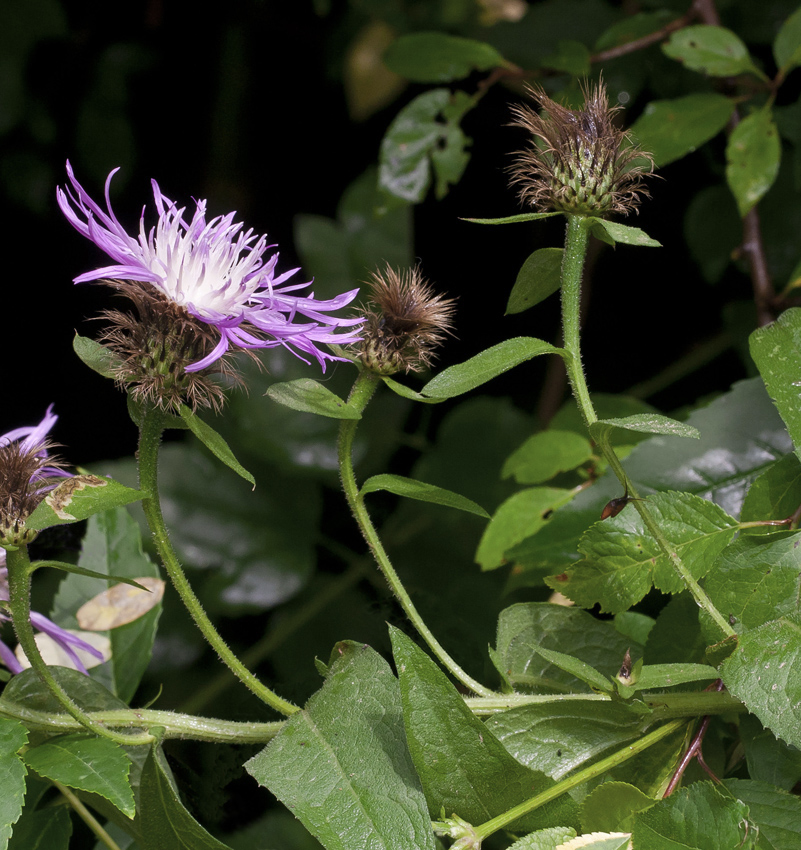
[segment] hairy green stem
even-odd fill
[[[188,581],[170,540],[161,510],[158,486],[158,455],[163,425],[162,415],[156,410],[150,409],[144,415],[140,430],[138,457],[140,488],[148,494],[142,501],[142,507],[153,537],[154,543],[172,583],[201,633],[234,675],[261,700],[283,715],[290,715],[300,709],[282,698],[264,684],[244,665],[223,640],[206,613]]]
[[[565,793],[592,779],[599,777],[622,764],[682,728],[687,721],[675,720],[660,727],[606,758],[578,772],[525,802],[475,828],[474,833],[480,842],[490,835],[507,826],[519,818],[550,802]]]
[[[581,358],[580,337],[580,298],[582,274],[589,234],[584,220],[580,216],[568,215],[568,220],[562,268],[562,312],[564,347],[567,353],[565,363],[573,393],[588,431],[598,419],[590,398]],[[645,501],[635,500],[634,504],[646,528],[668,559],[699,607],[706,611],[725,637],[732,637],[736,633],[687,568],[674,548],[663,534]],[[619,459],[607,440],[601,440],[599,446],[613,471],[633,499],[638,499],[638,494],[627,477]]]
[[[438,642],[417,611],[394,568],[384,548],[380,538],[370,518],[359,490],[353,469],[352,454],[353,443],[359,420],[341,420],[339,432],[338,451],[341,482],[346,499],[356,521],[373,555],[391,590],[415,628],[444,667],[460,682],[471,691],[482,696],[489,697],[496,694],[478,682],[463,670]],[[366,370],[359,373],[348,399],[349,405],[360,412],[364,410],[378,387],[381,378]]]
[[[30,610],[31,577],[36,567],[31,564],[26,547],[22,546],[15,550],[7,550],[7,559],[9,598],[8,605],[17,638],[31,666],[53,695],[69,714],[83,727],[101,736],[123,745],[141,745],[151,743],[156,739],[148,733],[122,734],[109,729],[82,710],[56,679],[42,657],[35,639]]]
[[[122,850],[119,846],[89,810],[71,789],[56,780],[51,780],[55,786],[64,797],[72,808],[79,816],[102,844],[110,850]]]

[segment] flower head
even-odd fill
[[[71,475],[62,468],[61,461],[48,455],[54,445],[46,438],[58,418],[52,412],[52,404],[39,425],[18,428],[0,436],[0,542],[12,545],[21,545],[31,541],[37,534],[25,528],[26,520],[50,490],[57,486],[60,479]]]
[[[581,215],[600,216],[609,213],[627,214],[636,208],[642,195],[648,196],[642,178],[653,170],[653,158],[630,143],[628,134],[616,127],[613,120],[620,107],[609,107],[605,86],[600,82],[592,89],[584,88],[585,104],[582,110],[571,110],[552,100],[540,88],[530,88],[529,93],[547,115],[540,115],[528,105],[513,106],[514,125],[523,127],[533,135],[528,147],[518,154],[511,169],[512,183],[518,185],[520,201],[536,207]]]
[[[452,329],[455,299],[448,299],[434,293],[432,286],[426,282],[417,268],[400,272],[387,265],[383,273],[375,272],[368,283],[370,290],[370,304],[363,312],[365,319],[360,357],[367,368],[379,374],[389,375],[402,371],[420,371],[432,362],[435,349]]]
[[[286,283],[299,269],[276,275],[277,253],[265,257],[270,248],[265,236],[258,236],[234,220],[235,212],[207,220],[205,199],[196,201],[194,214],[189,219],[185,209],[162,195],[157,183],[152,181],[157,222],[147,230],[143,208],[138,234],[130,235],[115,216],[110,204],[110,182],[117,169],[110,172],[105,185],[105,210],[79,185],[68,162],[69,187],[56,189],[59,206],[72,226],[102,249],[115,263],[75,277],[75,283],[108,279],[129,296],[139,292],[153,310],[159,305],[184,318],[182,334],[195,336],[183,344],[184,360],[178,364],[179,370],[190,374],[209,369],[231,349],[253,350],[284,345],[302,360],[313,356],[324,368],[327,360],[339,359],[318,346],[336,343],[345,344],[357,341],[359,318],[338,318],[329,314],[351,303],[359,290],[347,292],[329,300],[316,300],[313,294],[298,294],[310,283]],[[175,363],[164,367],[176,371]],[[196,359],[185,363],[186,355]]]

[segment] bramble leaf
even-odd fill
[[[0,776],[2,776],[2,794],[0,794],[0,847],[5,850],[14,825],[18,820],[22,812],[25,793],[25,783],[26,769],[18,753],[28,742],[28,730],[19,722],[10,718],[0,717]]]
[[[801,62],[801,8],[797,8],[786,20],[777,34],[773,46],[774,57],[778,68],[786,75],[790,70]]]
[[[727,779],[724,783],[727,790],[738,800],[749,807],[749,821],[759,829],[759,850],[790,850],[801,845],[801,801],[797,795],[790,794],[764,782],[739,779]]]
[[[393,42],[383,55],[383,61],[393,72],[414,82],[431,83],[447,82],[468,76],[474,70],[484,71],[509,64],[495,48],[483,42],[438,32],[419,32],[401,36]]]
[[[729,138],[726,149],[726,176],[728,184],[735,197],[741,217],[746,215],[753,207],[768,191],[778,176],[781,157],[781,143],[776,125],[769,109],[763,109],[744,118],[735,128]]]
[[[720,77],[734,76],[748,72],[764,77],[754,63],[745,44],[736,34],[724,27],[700,24],[683,28],[673,33],[662,49],[667,56],[680,62],[690,69]]]

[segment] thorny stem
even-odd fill
[[[208,642],[236,677],[262,701],[284,715],[289,715],[299,710],[296,706],[280,697],[252,674],[226,644],[207,615],[184,573],[171,542],[161,510],[158,486],[158,454],[163,425],[162,415],[156,410],[152,408],[145,413],[141,424],[138,457],[140,488],[148,494],[141,502],[157,550],[172,582],[192,618]]]
[[[71,789],[56,780],[51,780],[58,791],[62,794],[69,804],[84,822],[102,844],[110,850],[122,850],[119,846],[94,816]]]
[[[392,592],[413,625],[446,669],[467,688],[475,693],[486,697],[495,696],[494,692],[481,684],[464,671],[439,643],[421,617],[404,587],[391,562],[366,508],[355,477],[352,458],[353,443],[359,419],[343,419],[340,424],[338,446],[340,476],[345,497],[364,538],[372,553]],[[348,405],[362,413],[378,387],[380,378],[367,370],[361,370],[349,395]]]
[[[576,401],[588,430],[598,419],[590,398],[581,360],[579,316],[581,283],[584,259],[589,234],[582,217],[567,214],[568,221],[562,269],[562,317],[566,368]],[[669,559],[674,569],[697,603],[713,620],[726,638],[736,634],[731,626],[715,606],[684,564],[679,555],[664,536],[646,503],[638,498],[638,494],[627,477],[619,459],[608,441],[601,440],[599,446],[611,468],[633,500],[646,528],[662,551]]]
[[[116,743],[126,745],[141,745],[151,743],[156,739],[148,733],[124,734],[112,731],[83,711],[55,678],[51,670],[44,661],[35,640],[34,630],[31,623],[30,598],[32,574],[36,568],[30,561],[26,547],[22,546],[15,550],[7,550],[8,583],[9,591],[8,607],[11,614],[14,629],[20,644],[32,667],[53,695],[69,714],[85,728]]]

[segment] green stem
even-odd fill
[[[353,443],[359,420],[341,420],[339,433],[338,450],[340,474],[344,494],[362,534],[389,586],[408,618],[446,669],[469,690],[486,697],[495,695],[493,691],[479,683],[463,670],[439,643],[424,622],[406,591],[389,558],[368,513],[358,487],[353,469],[352,454]],[[378,387],[381,378],[364,369],[359,374],[348,399],[349,405],[360,412],[364,410]]]
[[[83,711],[66,692],[43,659],[36,643],[34,631],[31,622],[30,600],[31,577],[36,567],[31,564],[26,547],[22,546],[15,550],[7,550],[7,558],[9,597],[8,606],[18,640],[31,666],[53,695],[69,714],[83,727],[101,736],[123,745],[139,745],[152,743],[156,739],[148,733],[123,734],[112,731]]]
[[[106,846],[109,850],[122,850],[119,846],[72,790],[58,781],[51,780],[54,785],[65,798],[69,804],[94,834],[100,842]]]
[[[149,494],[142,501],[142,506],[158,552],[174,586],[194,621],[208,642],[237,678],[261,700],[282,714],[289,715],[300,709],[277,695],[248,670],[228,646],[217,631],[194,592],[181,566],[170,540],[161,510],[158,486],[158,454],[163,426],[162,416],[157,410],[151,409],[145,413],[141,424],[138,457],[140,488]]]
[[[591,401],[582,364],[580,344],[580,297],[582,272],[589,234],[582,217],[569,214],[562,268],[562,312],[564,347],[567,352],[565,363],[573,393],[588,430],[598,419]],[[645,501],[639,500],[633,502],[646,528],[664,553],[700,608],[707,612],[724,636],[731,637],[736,633],[689,571],[678,554],[663,534]],[[608,441],[601,439],[599,445],[608,463],[632,499],[638,499],[638,494],[627,477],[619,459]]]
[[[565,793],[617,767],[675,732],[685,725],[685,720],[675,720],[657,729],[635,742],[626,746],[612,755],[578,772],[525,802],[475,828],[474,833],[480,842],[485,840],[488,836],[509,825],[519,818],[550,802]]]

